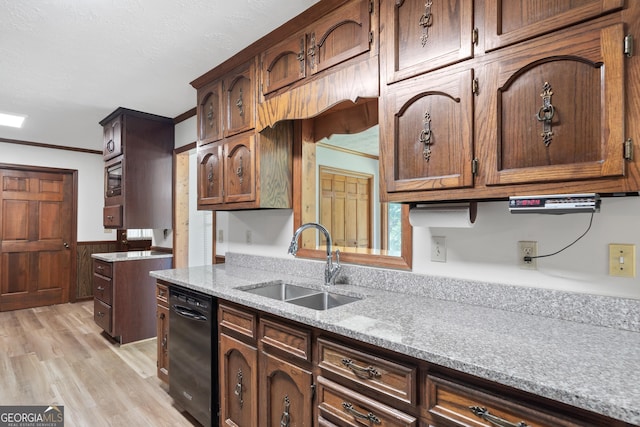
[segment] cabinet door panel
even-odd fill
[[[268,354],[262,353],[261,358],[262,362],[261,369],[261,419],[266,421],[266,425],[271,426],[308,427],[312,426],[312,373]]]
[[[624,175],[623,145],[624,137],[624,59],[620,47],[623,37],[622,25],[615,25],[561,40],[554,38],[546,43],[529,43],[506,52],[504,59],[489,67],[491,75],[496,75],[496,104],[495,139],[478,138],[487,141],[497,141],[495,166],[487,169],[487,184],[501,184],[572,180]]]
[[[223,202],[223,148],[221,144],[213,144],[198,148],[198,198],[199,204],[218,204]]]
[[[201,145],[222,139],[222,121],[223,115],[221,97],[222,88],[221,81],[215,81],[198,90],[198,104],[197,108],[198,128],[198,145]]]
[[[472,71],[466,70],[458,73],[435,76],[431,75],[407,82],[400,83],[391,90],[383,102],[392,104],[383,106],[383,119],[381,123],[383,168],[386,181],[387,191],[430,190],[471,186],[473,182],[471,166],[473,154],[472,133],[473,107],[472,90],[473,76]]]
[[[223,334],[220,334],[219,352],[220,356],[220,420],[222,425],[233,426],[258,426],[258,385],[257,381],[258,369],[258,353],[256,348]]]
[[[312,75],[346,60],[368,51],[370,44],[369,40],[371,27],[369,8],[370,0],[354,0],[326,16],[313,26],[308,36],[308,65]]]
[[[169,311],[168,307],[158,304],[157,307],[157,374],[160,379],[168,384],[169,378],[169,356],[168,352],[169,338]]]
[[[523,0],[490,0],[486,2],[485,23],[485,46],[487,51],[550,32],[585,20],[594,18],[622,8],[625,0],[560,0],[551,2]]]
[[[382,42],[386,50],[387,84],[412,76],[429,71],[469,58],[473,55],[473,0],[450,0],[444,1],[405,0],[384,2]]]
[[[262,90],[263,94],[267,94],[302,79],[306,76],[306,38],[305,34],[300,34],[284,41],[265,51],[262,58]]]
[[[255,124],[255,98],[256,94],[255,67],[254,60],[242,67],[229,74],[224,80],[226,123],[224,131],[224,136],[230,136],[254,128]]]
[[[117,117],[103,127],[104,140],[103,155],[105,161],[122,154],[123,150],[122,141],[122,117]]]
[[[255,135],[251,134],[242,134],[231,139],[225,144],[224,155],[224,162],[225,194],[224,196],[225,202],[235,202],[254,201],[256,197],[255,192]]]

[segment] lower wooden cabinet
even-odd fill
[[[168,286],[164,284],[158,283],[156,287],[157,315],[157,376],[163,381],[167,383],[169,382],[169,354],[168,350],[169,340],[169,323]]]
[[[219,337],[219,365],[220,374],[219,378],[220,394],[220,419],[221,425],[232,426],[258,426],[258,352],[255,347],[222,333]]]
[[[558,427],[628,427],[625,423],[564,404],[530,394],[370,345],[225,301],[219,305],[219,346],[220,426],[315,427],[339,426],[344,427],[493,427],[497,426]]]

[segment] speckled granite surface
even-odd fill
[[[129,251],[127,252],[96,253],[92,254],[92,258],[95,258],[107,262],[118,262],[136,260],[142,259],[159,258],[170,258],[173,256],[171,253],[167,253],[156,251]]]
[[[465,282],[364,267],[344,266],[341,280],[366,286],[343,284],[335,285],[335,292],[364,296],[362,300],[322,312],[258,296],[235,289],[277,279],[322,288],[323,262],[227,254],[227,265],[198,267],[150,272],[153,277],[381,347],[635,424],[640,424],[640,338],[637,317],[626,322],[623,315],[614,315],[615,307],[621,307],[637,316],[638,302],[559,293],[537,290],[522,290],[507,286]],[[478,300],[478,293],[494,295],[496,299]],[[582,302],[596,307],[581,307]]]

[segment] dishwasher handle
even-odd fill
[[[199,312],[180,305],[173,305],[172,310],[177,314],[181,316],[192,320],[201,321],[206,321],[208,320],[207,316],[203,315]]]

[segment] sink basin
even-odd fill
[[[257,295],[277,300],[283,301],[300,306],[317,310],[325,310],[363,299],[361,297],[351,296],[326,291],[322,291],[279,281],[274,281],[239,290]]]
[[[279,281],[275,282],[270,282],[260,285],[257,287],[247,289],[243,289],[243,291],[273,299],[284,301],[312,294],[319,291],[301,286],[286,283]]]
[[[287,301],[293,304],[317,310],[326,310],[356,301],[360,300],[362,298],[334,293],[330,292],[320,292]]]

